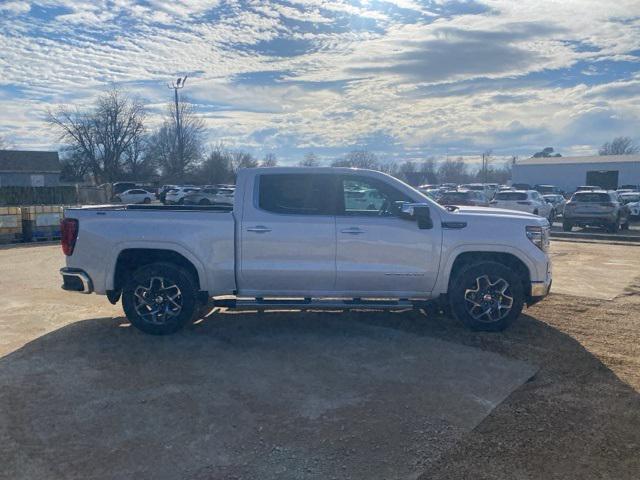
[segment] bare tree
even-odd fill
[[[636,154],[640,152],[640,147],[633,142],[631,138],[622,136],[614,138],[611,142],[607,142],[602,145],[599,151],[599,155],[627,155]]]
[[[209,154],[200,167],[198,172],[198,176],[210,184],[231,183],[235,181],[235,174],[232,165],[232,158],[230,152],[226,149],[222,143],[219,143],[212,148]]]
[[[437,183],[437,177],[435,160],[433,158],[429,158],[420,165],[420,171],[423,175],[423,181],[433,184]]]
[[[62,169],[61,174],[61,178],[66,181],[73,182],[80,182],[84,180],[86,175],[89,173],[89,166],[81,151],[79,150],[68,147],[63,147],[61,151],[61,159],[60,161]]]
[[[320,165],[320,162],[318,157],[315,153],[311,152],[309,152],[304,156],[303,160],[300,161],[298,165],[304,167],[316,167]]]
[[[276,155],[272,153],[267,153],[264,157],[262,161],[259,166],[262,167],[273,167],[277,166],[277,160]]]
[[[334,161],[331,166],[341,166],[368,169],[379,169],[380,165],[377,156],[373,153],[365,149],[360,150],[355,150],[348,153],[343,159]]]
[[[466,165],[461,157],[455,160],[447,159],[438,167],[438,178],[440,182],[447,183],[458,183],[458,184],[467,182],[469,178],[468,170]]]
[[[87,168],[97,180],[112,181],[117,180],[122,173],[123,162],[132,143],[144,134],[145,111],[141,102],[126,95],[116,89],[112,89],[99,96],[93,108],[86,111],[64,107],[54,112],[48,112],[47,121],[60,133],[60,139],[68,144],[87,164]]]
[[[180,142],[178,136],[176,109],[174,102],[169,103],[162,125],[154,132],[149,141],[150,145],[149,152],[157,162],[165,179],[176,182],[182,182],[185,178],[197,165],[201,161],[204,150],[204,138],[205,128],[203,120],[195,114],[193,106],[186,99],[181,99],[178,105],[182,143],[182,156],[180,150]]]
[[[546,147],[541,150],[542,151],[537,152],[532,155],[532,158],[544,158],[557,157],[561,157],[563,156],[559,153],[554,153],[554,148],[552,147]]]
[[[123,168],[125,173],[129,176],[131,180],[142,180],[157,174],[156,170],[157,164],[154,157],[149,154],[149,143],[147,137],[138,136],[133,140],[126,151],[126,156],[124,157]]]
[[[259,163],[257,159],[255,159],[251,153],[240,150],[236,150],[231,153],[233,169],[236,174],[239,169],[246,168],[254,168],[259,166]]]

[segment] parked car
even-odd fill
[[[541,194],[543,195],[552,194],[561,194],[562,192],[559,187],[553,185],[541,184],[537,184],[539,185],[535,185],[533,189],[537,191]]]
[[[185,195],[182,202],[187,205],[213,205],[220,204],[233,205],[234,197],[234,190],[228,188],[206,187],[195,192]]]
[[[626,206],[629,212],[630,219],[631,218],[632,218],[636,219],[640,217],[640,201],[636,202],[632,202],[627,204]]]
[[[634,191],[640,191],[640,185],[632,184],[624,184],[620,186],[619,189],[624,189]]]
[[[487,185],[480,183],[473,183],[469,184],[463,184],[458,187],[459,190],[470,190],[480,192],[482,193],[486,201],[488,201],[493,198],[495,191],[491,190]]]
[[[544,199],[540,193],[534,190],[516,190],[514,191],[508,191],[498,192],[493,200],[490,202],[490,206],[512,210],[516,210],[531,213],[546,218],[551,222],[555,219],[556,214],[553,206]]]
[[[584,186],[579,186],[576,188],[576,192],[581,191],[589,191],[602,190],[602,187],[589,185],[582,185]]]
[[[198,317],[204,303],[228,308],[341,309],[368,308],[401,309],[443,305],[471,329],[494,331],[502,330],[518,317],[524,305],[534,304],[548,294],[552,281],[549,252],[549,227],[546,220],[519,212],[461,207],[450,212],[402,182],[381,172],[343,168],[314,168],[277,167],[239,170],[236,202],[226,210],[166,210],[161,213],[133,206],[125,208],[65,208],[62,226],[62,246],[67,266],[61,270],[64,290],[105,295],[114,304],[120,300],[132,325],[149,334],[171,334]],[[374,190],[384,200],[380,208],[367,209],[352,208],[346,198],[356,185],[360,191]]]
[[[574,226],[594,226],[606,228],[608,232],[614,233],[621,229],[626,229],[629,225],[629,210],[620,200],[616,192],[612,191],[598,190],[593,191],[581,191],[574,193],[570,200],[566,203],[563,218],[563,231],[571,231]]]
[[[527,191],[528,190],[532,190],[532,186],[530,184],[522,183],[514,183],[510,186],[515,190],[523,190]]]
[[[559,194],[546,194],[542,196],[546,201],[552,205],[554,210],[555,216],[562,215],[564,210],[564,207],[566,203],[566,200],[563,195]]]
[[[640,201],[640,192],[617,192],[619,197],[623,204],[626,204]]]
[[[200,189],[196,187],[175,187],[169,190],[168,190],[165,196],[165,201],[164,203],[169,205],[174,204],[180,204],[180,205],[184,203],[184,198],[187,194],[198,192]]]
[[[155,196],[153,193],[142,189],[130,189],[118,194],[114,198],[116,202],[131,204],[143,203],[146,204],[150,203]]]
[[[379,210],[382,206],[384,202],[384,198],[376,189],[370,189],[354,188],[354,186],[345,186],[345,208],[355,210],[368,211],[375,210]]]
[[[460,190],[456,191],[449,191],[444,193],[438,198],[437,202],[442,205],[469,206],[481,206],[488,207],[489,203],[483,192],[472,190]]]
[[[166,194],[168,191],[178,187],[175,185],[163,185],[158,191],[158,193],[157,198],[164,204],[166,200]]]

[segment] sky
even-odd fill
[[[166,83],[188,74],[184,93],[206,124],[207,142],[248,150],[259,157],[273,152],[282,164],[295,163],[311,151],[327,162],[354,149],[368,149],[384,159],[401,161],[462,155],[469,159],[490,148],[496,156],[528,156],[549,145],[565,156],[594,154],[602,143],[622,134],[640,142],[640,0],[474,0],[470,1],[412,0],[171,0],[44,0],[38,1],[0,0],[0,136],[19,149],[57,149],[58,137],[43,121],[47,110],[63,105],[87,108],[101,91],[116,86],[142,99],[149,112],[149,129],[158,124],[172,95]]]

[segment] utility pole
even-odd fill
[[[181,166],[184,165],[184,149],[182,129],[182,124],[181,113],[179,107],[179,99],[178,90],[184,88],[187,79],[187,75],[183,78],[178,78],[176,82],[172,84],[168,84],[168,88],[174,90],[175,107],[176,121],[176,133],[178,145],[178,156]]]

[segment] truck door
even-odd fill
[[[270,173],[265,168],[265,173],[257,174],[254,189],[247,189],[240,231],[240,264],[238,284],[240,294],[250,296],[287,295],[310,296],[333,291],[335,284],[335,261],[336,249],[335,226],[335,205],[337,176],[327,174],[292,174]]]
[[[418,228],[417,222],[400,218],[397,201],[415,201],[392,186],[378,179],[355,175],[344,175],[338,183],[338,209],[336,219],[337,252],[336,257],[336,289],[352,296],[392,295],[397,296],[423,296],[433,289],[438,272],[441,243],[441,228],[436,211],[432,212],[434,228],[423,230]],[[359,201],[360,196],[367,198],[367,202]]]

